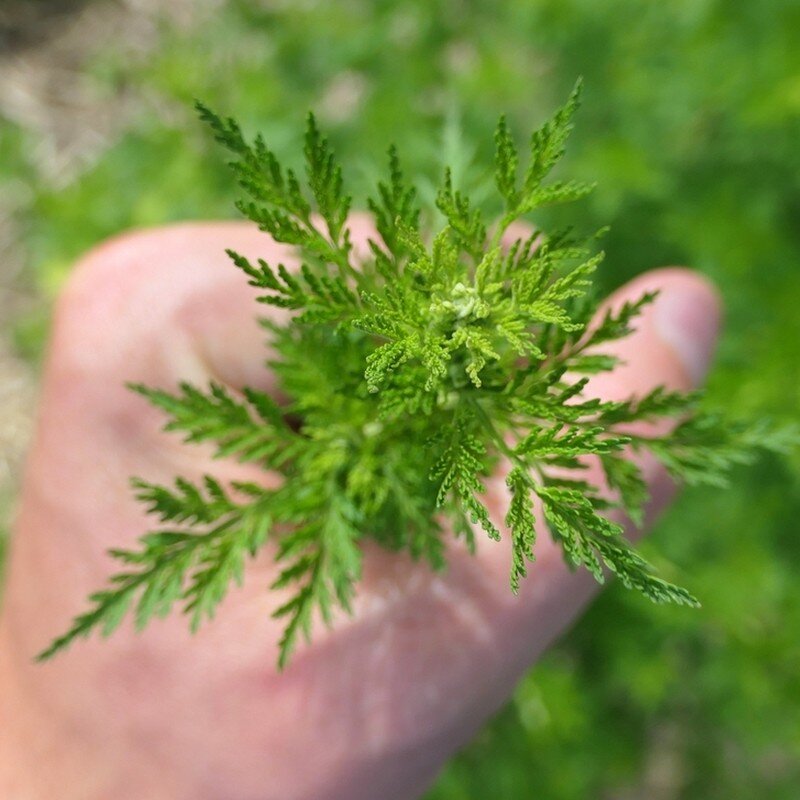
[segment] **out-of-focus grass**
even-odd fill
[[[709,398],[733,413],[795,417],[800,406],[800,148],[800,6],[787,0],[740,4],[711,0],[638,1],[548,0],[369,2],[266,4],[229,0],[198,25],[163,25],[157,47],[140,60],[120,54],[112,41],[85,65],[85,78],[108,103],[121,92],[137,101],[122,136],[89,170],[59,189],[34,180],[20,212],[31,279],[49,296],[82,250],[125,227],[230,213],[234,191],[220,158],[194,120],[189,106],[194,96],[241,119],[248,130],[262,130],[279,154],[295,161],[303,114],[315,108],[349,169],[356,195],[363,198],[389,141],[397,141],[410,172],[432,182],[441,163],[455,160],[462,178],[480,184],[487,174],[469,165],[490,155],[492,125],[502,111],[521,137],[564,96],[578,74],[584,74],[587,92],[564,170],[577,179],[597,179],[600,188],[580,209],[587,230],[611,223],[603,280],[608,290],[650,266],[679,262],[701,269],[720,285],[729,315]],[[513,701],[446,770],[428,800],[618,798],[736,800],[796,798],[800,789],[800,541],[797,458],[790,465],[772,459],[738,473],[727,492],[688,492],[662,522],[647,549],[669,574],[678,575],[704,600],[700,612],[654,607],[616,586],[609,589],[579,625],[521,684]],[[25,148],[9,147],[0,163],[22,175]],[[19,334],[30,351],[41,339],[35,319]],[[31,134],[19,130],[6,135],[18,142]]]

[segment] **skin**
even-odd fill
[[[196,223],[128,234],[98,247],[79,263],[58,304],[41,393],[37,432],[29,454],[0,617],[0,796],[21,800],[311,800],[405,799],[420,796],[446,759],[471,738],[508,697],[518,679],[583,610],[598,588],[587,574],[569,572],[548,536],[539,534],[536,562],[518,597],[508,590],[508,543],[482,542],[474,559],[453,544],[449,571],[434,575],[424,565],[368,547],[355,617],[339,619],[333,631],[317,630],[313,644],[300,650],[283,675],[274,671],[280,627],[269,616],[282,599],[266,589],[274,576],[269,548],[249,567],[244,587],[229,594],[215,620],[192,638],[179,614],[155,623],[137,637],[127,622],[111,639],[82,641],[52,662],[39,666],[30,660],[84,608],[86,595],[104,584],[113,566],[105,550],[129,545],[153,524],[130,495],[128,477],[135,474],[158,482],[210,473],[222,479],[258,479],[254,469],[210,459],[209,452],[161,432],[163,416],[122,385],[130,380],[171,389],[181,380],[274,388],[264,363],[263,333],[254,322],[253,292],[223,254],[224,247],[290,264],[292,255],[246,223]],[[709,362],[720,317],[715,289],[689,270],[670,268],[647,273],[609,298],[613,306],[657,286],[663,293],[639,321],[637,332],[615,348],[626,364],[595,381],[591,391],[611,400],[643,393],[658,384],[685,390],[699,383]],[[673,487],[656,463],[642,461],[652,492],[648,526],[673,495]],[[502,470],[488,482],[488,499],[499,524],[507,500]],[[362,243],[370,232],[364,217],[353,218],[354,238]]]

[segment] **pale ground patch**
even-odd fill
[[[179,28],[201,23],[223,0],[84,0],[49,0],[33,4],[28,0],[6,0],[0,4],[0,125],[11,123],[21,129],[25,137],[28,175],[14,181],[0,175],[0,418],[0,537],[7,531],[22,461],[32,429],[36,390],[35,368],[14,353],[12,332],[17,321],[45,302],[33,287],[31,258],[19,218],[34,186],[59,189],[69,185],[100,158],[134,120],[143,97],[130,89],[111,93],[91,75],[90,65],[104,50],[113,47],[116,57],[126,63],[146,58],[158,46],[165,27]]]

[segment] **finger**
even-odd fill
[[[640,395],[660,384],[679,391],[696,388],[703,382],[714,352],[721,317],[719,295],[714,286],[699,274],[684,268],[670,267],[651,271],[633,280],[614,293],[599,310],[601,315],[608,309],[618,309],[627,301],[635,301],[647,292],[658,291],[659,295],[654,303],[646,307],[634,323],[635,334],[620,340],[604,350],[620,358],[623,363],[614,371],[597,375],[590,385],[590,389],[606,399],[619,399],[625,396]]]
[[[699,388],[704,379],[714,353],[721,319],[721,305],[717,289],[699,274],[683,268],[671,267],[648,272],[627,284],[611,296],[598,312],[598,320],[608,309],[617,310],[626,302],[634,302],[647,292],[658,291],[658,296],[653,304],[645,307],[642,313],[634,322],[635,333],[601,349],[620,360],[615,370],[594,376],[586,388],[586,396],[610,400],[621,400],[643,396],[658,386],[663,386],[670,390],[687,391]],[[635,458],[642,468],[649,487],[651,499],[648,509],[648,519],[654,519],[671,497],[674,489],[665,472],[653,457],[645,453]],[[657,423],[637,423],[628,427],[633,431],[650,434],[666,431],[672,424],[668,419]]]
[[[91,252],[77,266],[58,303],[53,346],[58,362],[68,361],[77,367],[110,376],[121,374],[126,381],[160,377],[171,380],[190,379],[205,370],[231,386],[260,385],[266,380],[264,334],[256,322],[257,315],[273,317],[281,312],[255,302],[259,291],[248,285],[246,277],[233,266],[225,251],[230,248],[253,261],[262,258],[272,265],[283,263],[291,269],[299,264],[294,248],[279,244],[248,222],[202,222],[178,224],[126,234],[106,242]],[[373,230],[364,215],[354,214],[349,221],[356,250],[362,249]]]
[[[185,223],[125,234],[101,245],[79,262],[62,294],[56,312],[51,363],[78,376],[104,377],[108,382],[115,379],[174,383],[178,379],[202,378],[210,369],[207,359],[216,357],[218,347],[236,356],[236,363],[228,367],[233,378],[263,382],[263,337],[255,322],[257,293],[224,254],[227,247],[273,263],[293,261],[293,254],[249,224],[234,222],[207,223]]]

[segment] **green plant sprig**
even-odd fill
[[[273,366],[287,401],[282,407],[261,391],[182,385],[174,394],[137,385],[132,388],[167,413],[167,430],[181,432],[186,442],[212,442],[218,457],[255,463],[284,477],[278,488],[238,483],[226,488],[208,475],[199,486],[179,478],[171,488],[134,480],[135,493],[164,527],[141,538],[138,549],[111,551],[123,567],[67,632],[39,656],[45,660],[95,629],[108,636],[132,608],[137,629],[180,604],[193,629],[213,614],[232,583],[242,582],[246,562],[270,539],[275,540],[278,572],[272,588],[288,591],[290,598],[273,613],[285,622],[278,663],[285,666],[302,636],[308,641],[317,618],[330,625],[337,608],[349,613],[362,566],[361,540],[368,538],[444,569],[446,526],[472,550],[479,530],[492,539],[511,538],[510,588],[516,593],[535,557],[536,534],[547,529],[571,567],[585,567],[601,583],[609,571],[654,601],[697,605],[691,592],[665,581],[632,547],[608,512],[619,508],[639,524],[649,493],[630,451],[650,450],[679,481],[722,486],[732,466],[750,461],[759,446],[781,451],[797,440],[795,431],[731,422],[702,410],[699,395],[655,389],[644,397],[609,402],[590,396],[589,376],[614,369],[618,361],[601,347],[631,334],[636,317],[656,296],[651,292],[597,319],[592,278],[604,254],[592,252],[594,239],[536,231],[503,247],[512,223],[546,205],[576,200],[592,190],[591,184],[546,180],[563,153],[581,93],[578,83],[563,108],[531,135],[525,168],[504,119],[497,124],[494,177],[504,210],[492,226],[446,172],[435,202],[445,224],[432,236],[423,230],[414,188],[405,182],[396,148],[389,149],[389,175],[368,203],[377,231],[367,258],[355,255],[347,222],[352,200],[343,189],[342,169],[309,114],[304,145],[306,180],[282,166],[260,136],[248,143],[237,124],[198,104],[199,115],[233,157],[231,166],[245,195],[237,208],[275,240],[297,248],[297,270],[228,251],[231,261],[260,292],[259,302],[293,312],[285,325],[265,322],[279,356]],[[505,459],[510,500],[502,524],[492,518],[484,502],[484,479]],[[631,422],[676,419],[672,433],[649,436],[622,433]],[[608,486],[604,491],[585,478],[585,458],[598,458]]]

